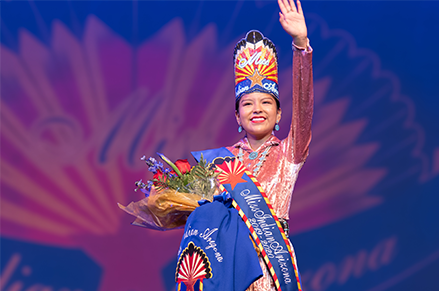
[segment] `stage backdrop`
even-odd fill
[[[125,204],[141,199],[143,194],[133,191],[135,180],[152,178],[140,158],[162,152],[172,159],[190,158],[190,151],[229,145],[241,138],[234,119],[233,46],[250,29],[259,29],[278,46],[280,66],[280,92],[283,115],[279,137],[285,137],[291,115],[291,38],[281,29],[276,1],[175,1],[1,1],[1,290],[88,290],[113,291],[173,290],[177,253],[182,231],[158,232],[129,225],[134,218],[118,209],[117,203]],[[437,38],[439,2],[407,2],[303,1],[314,58],[315,108],[310,155],[299,176],[290,213],[291,239],[295,245],[305,291],[379,291],[438,290],[439,258],[439,175],[438,60],[439,42]]]

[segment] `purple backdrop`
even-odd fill
[[[1,2],[1,245],[1,290],[172,290],[178,248],[183,231],[158,232],[131,226],[133,218],[118,209],[117,203],[125,204],[141,199],[143,194],[133,191],[135,180],[152,178],[139,158],[160,151],[172,159],[189,158],[191,151],[233,144],[240,137],[234,117],[234,98],[232,56],[234,44],[251,28],[259,29],[277,44],[280,57],[280,92],[283,115],[279,137],[286,136],[291,115],[291,41],[278,25],[277,4],[269,1],[243,2],[104,2],[21,2]],[[435,278],[439,270],[439,224],[438,205],[439,169],[438,118],[437,57],[422,58],[439,47],[438,41],[416,28],[435,30],[438,25],[431,22],[438,4],[401,3],[396,9],[393,2],[304,2],[311,44],[314,48],[315,108],[310,156],[299,176],[290,213],[291,238],[296,247],[305,290],[439,290]],[[413,15],[412,24],[405,26],[405,18],[392,19],[382,12],[395,10]],[[424,37],[396,43],[397,34],[410,34]],[[392,27],[399,23],[400,27],[392,34]]]

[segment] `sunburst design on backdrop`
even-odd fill
[[[398,78],[390,72],[381,70],[378,56],[369,50],[358,48],[352,35],[343,30],[330,30],[325,22],[317,15],[308,16],[310,39],[322,39],[328,50],[322,59],[314,60],[315,92],[315,111],[313,123],[313,137],[310,148],[310,155],[299,176],[298,186],[295,190],[290,212],[290,219],[295,222],[292,226],[291,233],[297,233],[326,224],[325,221],[337,221],[383,203],[387,191],[409,177],[423,179],[430,176],[428,158],[420,149],[423,141],[424,131],[413,119],[415,109],[411,100],[400,93]],[[389,170],[388,165],[399,165]],[[393,139],[387,138],[390,131]],[[290,77],[284,75],[282,81]]]
[[[143,163],[137,160],[141,155],[161,151],[172,159],[188,157],[190,150],[199,150],[232,144],[238,139],[233,113],[233,68],[228,65],[234,44],[219,50],[214,26],[208,26],[188,44],[180,20],[173,21],[135,49],[94,16],[90,16],[85,24],[83,40],[79,40],[59,21],[53,22],[51,41],[48,48],[24,29],[20,32],[18,53],[1,46],[2,64],[1,129],[1,235],[53,245],[81,248],[104,269],[100,290],[164,290],[161,269],[174,258],[181,236],[181,231],[163,232],[148,231],[130,226],[131,217],[117,209],[117,202],[124,204],[142,197],[132,192],[133,182],[146,175]],[[386,198],[372,191],[388,173],[379,161],[372,167],[367,164],[382,149],[375,132],[368,128],[368,102],[388,99],[385,90],[364,98],[364,106],[353,113],[347,110],[352,96],[358,93],[358,88],[329,93],[328,87],[336,87],[341,83],[320,72],[332,66],[329,58],[316,65],[316,105],[311,154],[301,173],[293,201],[291,219],[295,221],[293,230],[297,233],[331,223],[379,204]],[[288,115],[291,93],[285,84],[281,93],[284,116]],[[322,24],[309,17],[310,31],[320,32]],[[383,131],[402,128],[400,124],[390,119]],[[291,78],[290,70],[280,75],[286,85]],[[326,38],[344,41],[344,36],[333,35]],[[418,172],[402,172],[398,177],[407,177]],[[361,61],[369,60],[369,56],[357,55]],[[230,106],[224,106],[224,100],[230,100]],[[355,73],[362,68],[359,61]],[[374,79],[382,82],[383,75]],[[342,85],[348,84],[350,80],[343,80]],[[360,142],[360,135],[368,137]],[[408,135],[405,128],[400,134]],[[146,284],[145,273],[150,278]]]

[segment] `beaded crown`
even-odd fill
[[[234,51],[235,92],[236,102],[245,94],[257,91],[270,94],[279,102],[278,83],[278,61],[277,52],[274,44],[269,39],[264,37],[262,33],[256,30],[252,30],[247,33],[245,38],[240,40],[236,45]]]

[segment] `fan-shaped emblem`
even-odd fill
[[[216,158],[213,162],[216,167],[216,172],[219,172],[218,181],[222,184],[230,184],[232,189],[233,190],[237,183],[246,183],[247,181],[242,178],[246,170],[240,161],[235,158],[225,157],[227,158]]]
[[[180,256],[177,266],[176,275],[176,281],[180,287],[180,283],[184,283],[187,291],[194,291],[194,286],[198,279],[200,279],[200,291],[203,289],[202,286],[203,279],[208,279],[212,277],[212,272],[209,260],[206,254],[200,247],[196,247],[193,242],[190,242],[186,248],[185,248]]]

